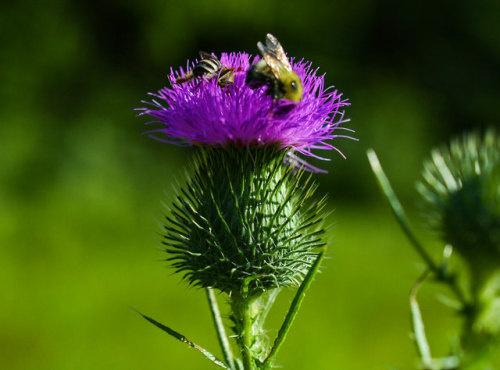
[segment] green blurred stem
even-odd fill
[[[440,269],[431,258],[417,239],[412,231],[403,208],[392,188],[388,179],[383,170],[376,154],[372,149],[368,149],[367,154],[372,170],[375,175],[380,188],[387,199],[396,218],[404,232],[417,251],[432,271],[438,275],[439,275]]]
[[[500,293],[500,270],[495,274],[490,269],[491,261],[484,260],[476,265],[483,267],[480,269],[475,269],[472,273],[472,294],[474,305],[465,314],[465,319],[461,336],[461,344],[465,354],[463,361],[465,365],[475,369],[481,365],[486,368],[485,363],[489,362],[488,356],[497,348],[499,342],[500,324],[499,322],[500,318],[498,304]]]
[[[403,208],[391,186],[389,181],[382,168],[376,153],[371,148],[367,152],[368,159],[379,186],[382,192],[387,199],[395,217],[403,231],[417,252],[425,262],[430,270],[435,274],[437,280],[448,284],[462,305],[464,310],[469,308],[470,306],[462,291],[458,286],[454,275],[447,274],[444,269],[433,261],[422,245],[418,240],[412,230],[410,224]]]
[[[212,288],[207,288],[206,293],[210,308],[215,327],[217,332],[218,340],[225,360],[231,369],[235,368],[232,354],[230,346],[225,330],[220,312],[214,292]]]
[[[429,274],[429,270],[426,270],[420,277],[415,284],[411,290],[410,297],[410,304],[412,321],[413,333],[414,333],[416,346],[424,368],[432,368],[432,358],[430,348],[426,336],[424,326],[420,309],[417,301],[416,296],[420,287]]]
[[[296,316],[307,291],[311,284],[315,275],[318,271],[319,267],[324,256],[325,250],[321,251],[312,265],[297,292],[282,325],[274,342],[273,347],[263,363],[265,369],[270,369],[277,353],[283,343],[290,328]]]

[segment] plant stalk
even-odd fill
[[[212,316],[217,333],[218,340],[226,362],[232,370],[235,368],[232,354],[231,349],[226,333],[220,312],[214,292],[212,288],[207,288],[206,292]]]
[[[234,324],[234,331],[236,336],[236,340],[239,347],[243,365],[245,370],[255,370],[255,362],[253,357],[252,348],[254,331],[252,327],[253,322],[252,313],[252,305],[255,299],[241,294],[235,294],[231,297],[232,317]]]

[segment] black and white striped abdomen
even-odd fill
[[[211,78],[217,75],[218,73],[223,67],[222,63],[216,58],[208,54],[203,56],[203,60],[202,58],[194,67],[192,72],[195,77],[200,77],[204,76],[208,78]]]

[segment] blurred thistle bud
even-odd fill
[[[500,142],[494,131],[488,131],[482,138],[477,134],[469,134],[453,141],[449,147],[433,150],[431,159],[424,164],[423,180],[416,186],[424,199],[425,213],[426,219],[432,228],[440,232],[444,242],[452,245],[456,251],[463,256],[475,275],[485,276],[500,265]],[[479,270],[483,270],[479,275]]]
[[[450,147],[433,150],[431,159],[424,164],[423,180],[416,185],[424,200],[424,214],[429,225],[441,234],[444,242],[451,245],[463,258],[470,270],[470,306],[463,312],[465,319],[462,333],[463,363],[465,367],[488,360],[487,353],[492,351],[500,336],[500,146],[500,140],[494,131],[490,130],[482,137],[478,134],[468,134],[451,142]]]

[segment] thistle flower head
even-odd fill
[[[148,115],[154,118],[149,124],[156,124],[160,126],[145,132],[151,137],[157,140],[178,144],[224,147],[232,145],[241,146],[277,146],[281,149],[288,149],[288,160],[298,166],[314,171],[320,171],[295,155],[294,152],[309,156],[317,157],[312,150],[319,149],[333,149],[344,155],[327,141],[339,137],[351,137],[338,134],[339,130],[350,130],[341,126],[345,121],[343,108],[349,104],[336,89],[324,87],[324,75],[317,75],[317,69],[313,70],[309,62],[291,60],[291,66],[301,79],[303,87],[303,99],[299,102],[292,102],[285,99],[273,100],[265,87],[254,89],[249,87],[245,81],[246,73],[252,64],[258,61],[258,57],[253,58],[247,53],[223,53],[219,59],[225,69],[230,71],[232,78],[231,84],[220,84],[220,76],[193,78],[181,83],[174,83],[178,79],[184,80],[197,63],[188,63],[187,70],[171,71],[169,78],[172,83],[172,87],[165,87],[156,93],[150,93],[154,100],[145,103],[151,106],[142,109],[140,115]]]
[[[500,262],[500,141],[493,131],[488,131],[484,137],[474,134],[467,135],[452,142],[449,148],[444,148],[433,151],[431,160],[426,163],[423,174],[423,179],[417,186],[424,200],[426,217],[431,226],[440,232],[445,242],[451,244],[458,252],[464,256],[473,269],[478,268],[485,268],[486,263],[498,266]]]
[[[343,108],[349,104],[336,89],[324,87],[324,76],[318,75],[309,62],[289,60],[294,79],[299,76],[303,92],[300,99],[286,100],[286,93],[277,93],[279,87],[285,84],[275,76],[253,76],[259,58],[245,53],[223,53],[220,58],[204,53],[201,60],[188,64],[186,70],[171,71],[169,78],[171,85],[154,94],[148,108],[142,108],[140,114],[154,117],[148,124],[160,125],[146,133],[154,139],[180,145],[195,145],[200,147],[193,160],[193,172],[186,185],[181,188],[169,214],[165,226],[164,243],[172,265],[191,285],[216,288],[227,293],[237,292],[255,297],[270,289],[299,285],[318,254],[317,248],[323,246],[320,211],[324,202],[310,199],[315,187],[309,182],[301,183],[302,170],[322,171],[306,163],[295,153],[316,157],[312,150],[321,149],[337,149],[326,141],[346,135],[337,135],[338,130],[350,130],[340,126],[345,122]]]

